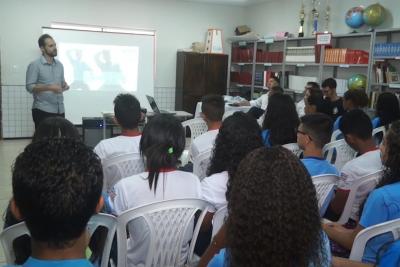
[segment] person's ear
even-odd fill
[[[23,217],[18,207],[15,202],[15,200],[13,197],[10,202],[10,210],[12,214],[18,221],[22,221],[23,219]]]
[[[97,204],[95,212],[96,212],[96,214],[100,212],[102,209],[104,205],[104,199],[102,195],[101,195]]]

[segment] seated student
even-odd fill
[[[269,104],[265,113],[265,117],[262,126],[262,135],[263,141],[265,146],[270,147],[274,145],[282,145],[290,143],[296,143],[297,139],[297,135],[296,134],[299,123],[299,119],[297,113],[295,105],[292,99],[289,95],[282,94],[280,93],[276,93],[270,97]]]
[[[225,224],[214,238],[210,246],[201,259],[199,267],[205,266],[214,253],[225,247],[208,265],[212,267],[233,266],[313,266],[326,267],[331,266],[331,257],[328,239],[322,230],[314,185],[308,172],[296,157],[289,151],[281,147],[268,148],[262,147],[248,154],[240,163],[234,179],[228,186],[227,196],[228,200],[228,216]]]
[[[362,230],[368,227],[392,220],[400,218],[400,156],[400,122],[394,122],[385,137],[380,149],[381,149],[382,161],[385,167],[385,171],[381,180],[376,189],[371,192],[368,197],[361,213],[361,217],[355,229],[347,229],[336,223],[332,223],[324,224],[323,227],[329,237],[347,249],[351,249],[356,235]],[[361,262],[375,264],[377,259],[382,251],[383,246],[389,244],[393,241],[393,237],[391,233],[386,233],[373,238],[367,242],[363,257]],[[387,253],[395,254],[390,249]],[[398,249],[399,243],[393,245]],[[344,259],[339,259],[339,263],[345,261]],[[388,266],[381,263],[381,266]],[[397,258],[399,254],[397,250]]]
[[[342,98],[337,95],[336,89],[337,85],[336,80],[332,78],[328,78],[323,81],[321,86],[325,99],[329,100],[333,109],[332,121],[333,120],[334,121],[340,116],[344,113],[343,104]]]
[[[382,165],[379,150],[376,146],[372,134],[372,125],[368,116],[361,110],[356,109],[344,114],[341,120],[339,128],[343,134],[346,142],[349,146],[359,153],[359,156],[345,164],[342,169],[340,174],[340,178],[335,196],[331,203],[328,211],[327,218],[336,221],[341,214],[345,205],[351,188],[354,182],[367,175],[378,171],[382,169]],[[365,191],[363,194],[357,195],[350,218],[355,221],[359,220],[357,216],[360,204],[369,192]]]
[[[346,112],[347,112],[354,109],[359,109],[364,110],[368,105],[368,97],[364,89],[357,89],[353,90],[350,90],[346,91],[343,97],[343,107],[345,111]],[[341,121],[342,116],[338,116],[334,123],[333,131],[335,131],[339,129],[340,119]]]
[[[207,95],[202,98],[201,116],[206,123],[208,128],[208,131],[199,136],[194,139],[190,147],[190,155],[193,162],[196,156],[205,151],[209,150],[213,148],[215,139],[218,133],[221,126],[223,115],[224,115],[225,105],[223,97],[219,95]]]
[[[119,136],[103,140],[93,149],[102,160],[128,153],[139,152],[139,145],[141,138],[141,134],[138,129],[138,125],[142,117],[140,104],[136,97],[130,94],[118,94],[114,100],[114,111],[115,121],[121,126],[122,130],[121,135]]]
[[[316,113],[320,113],[328,115],[331,119],[333,112],[333,110],[332,105],[329,100],[324,99],[322,93],[317,91],[312,93],[306,98],[305,97],[305,102],[304,113],[307,115]]]
[[[253,100],[249,101],[245,100],[239,103],[240,106],[250,106],[259,108],[263,110],[266,110],[267,106],[268,106],[269,92],[267,93],[262,95],[258,98],[255,100]],[[278,78],[274,76],[272,76],[272,77],[268,79],[267,84],[268,89],[270,90],[274,87],[279,86],[280,82]]]
[[[199,178],[191,173],[177,170],[179,159],[185,147],[185,137],[184,130],[179,120],[171,115],[165,114],[161,114],[156,116],[147,123],[144,129],[140,144],[140,151],[143,155],[145,159],[145,163],[148,171],[122,179],[114,187],[115,194],[114,203],[115,212],[118,215],[129,209],[156,202],[166,200],[190,198],[201,198],[201,190]],[[127,262],[128,266],[140,266],[145,265],[146,258],[150,240],[149,237],[149,230],[142,218],[129,223],[128,227],[130,235],[135,237],[133,241],[131,238],[128,242]],[[186,235],[183,244],[180,266],[183,264],[188,252],[191,235]]]
[[[302,161],[311,176],[330,174],[339,175],[339,174],[336,168],[323,158],[322,147],[330,141],[332,130],[332,121],[329,116],[322,114],[312,114],[310,115],[306,115],[300,118],[300,124],[297,133],[297,142],[299,146],[304,152]]]
[[[304,98],[296,104],[296,109],[299,117],[305,115],[305,99],[307,99],[310,95],[314,93],[318,93],[319,92],[322,96],[322,92],[318,83],[314,82],[307,82],[307,83],[304,89]]]
[[[373,128],[376,128],[382,126],[387,126],[393,122],[399,120],[400,118],[400,112],[399,101],[397,97],[392,93],[388,92],[384,92],[379,95],[379,96],[377,100],[376,107],[376,117],[372,120]]]
[[[57,138],[36,142],[29,145],[24,150],[17,158],[13,170],[12,177],[13,197],[11,203],[11,209],[16,218],[25,221],[31,235],[32,255],[22,266],[94,266],[85,257],[85,252],[88,242],[86,226],[91,216],[98,212],[102,206],[102,199],[101,194],[103,178],[101,163],[96,154],[82,143],[71,139]]]
[[[201,183],[202,191],[202,198],[212,204],[214,209],[212,213],[209,213],[203,223],[203,228],[207,228],[211,226],[212,217],[215,211],[227,204],[226,195],[227,184],[230,183],[233,178],[240,161],[251,151],[263,145],[262,141],[260,128],[255,119],[241,112],[237,112],[225,119],[215,141],[215,147],[211,159],[209,168],[207,172],[207,177],[203,179]]]

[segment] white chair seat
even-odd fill
[[[346,163],[351,160],[355,158],[357,154],[357,152],[350,147],[343,138],[340,140],[334,141],[327,144],[323,147],[323,154],[325,157],[325,159],[336,167],[338,171],[340,171],[344,165]]]
[[[189,129],[191,133],[190,140],[192,143],[194,139],[200,135],[206,132],[207,132],[208,128],[206,123],[205,122],[202,118],[196,118],[188,120],[187,120],[181,123],[186,132],[186,128],[190,128]]]

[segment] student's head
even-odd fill
[[[310,94],[311,92],[320,91],[322,94],[322,92],[318,83],[310,81],[309,83],[308,81],[305,87],[304,92],[305,96],[309,96],[306,94]]]
[[[392,93],[388,92],[384,92],[379,95],[379,96],[377,100],[376,107],[376,115],[380,118],[381,122],[381,125],[387,125],[395,121],[400,119],[400,110],[398,98]]]
[[[234,114],[226,118],[223,122],[215,141],[215,144],[209,167],[207,174],[208,176],[219,172],[228,171],[229,176],[233,177],[239,163],[249,152],[258,147],[262,146],[261,130],[256,120],[243,112],[235,112]]]
[[[74,125],[69,121],[61,117],[50,117],[43,120],[39,125],[36,130],[32,138],[32,142],[36,142],[48,138],[53,138],[62,137],[71,138],[76,140],[80,140],[80,136],[78,131]]]
[[[382,163],[385,167],[384,175],[382,180],[380,186],[387,184],[389,184],[400,181],[400,121],[395,121],[397,122],[393,122],[391,126],[387,132],[380,146]]]
[[[225,103],[223,97],[219,95],[207,95],[202,98],[202,101],[201,112],[203,119],[207,122],[221,122],[225,111]]]
[[[354,109],[360,109],[364,108],[368,106],[368,97],[364,89],[357,89],[353,90],[350,90],[346,91],[343,97],[343,108],[347,111]]]
[[[47,34],[44,34],[39,37],[38,42],[39,47],[41,50],[43,55],[45,55],[51,57],[56,57],[57,55],[57,49],[56,44],[54,40],[51,36]]]
[[[329,142],[331,137],[333,125],[331,118],[327,115],[323,114],[309,114],[311,115],[306,115],[300,118],[300,124],[298,128],[297,135],[297,142],[301,149],[305,150],[306,147],[311,146],[314,148],[322,150],[323,146]]]
[[[320,254],[323,243],[320,219],[315,189],[310,176],[304,166],[293,153],[281,147],[259,148],[248,154],[240,164],[231,185],[231,191],[228,201],[227,231],[226,238],[230,266],[322,266],[322,259],[325,255]]]
[[[98,212],[102,206],[101,192],[103,184],[103,174],[100,159],[93,151],[82,143],[73,139],[63,138],[53,138],[32,143],[17,157],[13,169],[12,178],[13,200],[11,205],[13,213],[19,219],[25,220],[34,242],[39,243],[48,248],[59,249],[69,248],[75,244],[75,240],[82,237],[85,231],[87,223],[92,215]]]
[[[324,97],[331,99],[335,98],[336,96],[336,89],[337,85],[336,80],[332,78],[327,78],[329,79],[324,80],[321,86],[323,91]]]
[[[185,137],[184,130],[178,119],[168,114],[159,114],[149,121],[144,128],[140,144],[140,150],[145,159],[146,166],[149,172],[148,180],[150,189],[152,189],[154,184],[154,190],[156,190],[159,174],[161,169],[172,168],[176,168],[179,162],[179,159],[185,147]]]
[[[339,126],[340,131],[343,133],[345,139],[349,146],[358,151],[360,150],[360,143],[371,140],[372,138],[372,124],[370,119],[366,113],[359,109],[355,109],[348,112],[344,113],[340,121]]]
[[[275,86],[279,86],[280,82],[278,78],[274,76],[273,76],[269,78],[267,82],[267,87],[270,89]]]
[[[299,124],[299,120],[295,105],[291,97],[288,95],[278,93],[271,96],[269,100],[263,123],[263,129],[268,129],[270,132],[270,141],[272,145],[281,145],[289,143],[296,143],[296,134],[297,128]]]
[[[114,100],[114,112],[115,118],[120,126],[125,129],[133,129],[137,128],[141,118],[141,109],[140,104],[136,97],[130,94],[118,94]]]
[[[270,97],[274,94],[281,93],[279,94],[283,94],[284,92],[283,88],[278,85],[279,86],[273,86],[269,92],[269,97]]]
[[[312,93],[306,98],[305,99],[305,109],[304,107],[305,114],[309,114],[322,113],[332,117],[333,111],[332,103],[328,100],[323,98],[322,92],[320,91],[316,91]]]

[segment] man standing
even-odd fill
[[[63,98],[63,91],[70,89],[64,78],[64,71],[62,63],[54,58],[57,56],[57,48],[54,40],[49,34],[43,34],[38,41],[42,56],[29,64],[26,75],[26,88],[29,93],[33,94],[34,99],[32,109],[32,115],[35,125],[35,129],[39,125],[41,121],[48,117],[57,116],[65,117]]]

